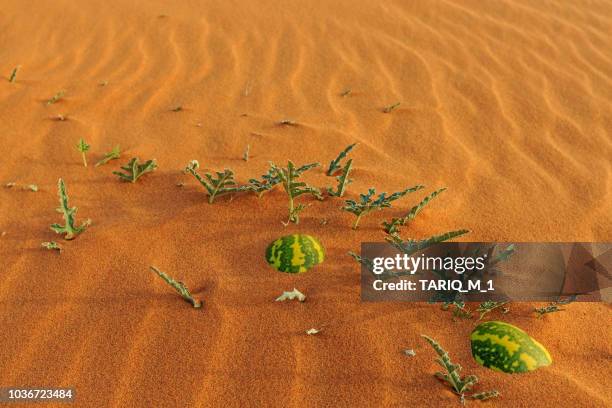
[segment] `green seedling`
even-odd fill
[[[20,68],[20,66],[18,66],[14,68],[9,77],[9,82],[11,83],[15,83],[16,81],[16,77],[18,72]]]
[[[64,239],[67,240],[71,240],[84,231],[91,225],[91,220],[88,219],[79,226],[76,225],[75,216],[78,207],[69,207],[68,198],[64,181],[60,178],[58,181],[58,193],[60,201],[60,207],[56,210],[62,214],[66,225],[54,224],[51,225],[51,229],[58,234],[65,234]]]
[[[478,321],[481,321],[485,315],[498,308],[503,306],[509,302],[505,301],[497,302],[495,301],[487,301],[480,303],[480,304],[476,310],[476,312],[479,312],[480,314]]]
[[[298,302],[303,302],[306,300],[306,296],[294,287],[293,291],[284,291],[282,295],[277,298],[276,297],[276,301],[294,300],[294,299],[300,301]]]
[[[248,163],[250,151],[250,145],[247,144],[246,148],[243,154],[243,160]]]
[[[383,222],[382,224],[386,233],[390,234],[399,233],[399,227],[405,225],[414,219],[428,203],[441,193],[446,190],[446,188],[442,188],[435,191],[426,197],[418,204],[411,208],[411,209],[404,217],[398,218],[394,218],[389,222]]]
[[[539,308],[535,308],[534,311],[536,313],[538,318],[542,317],[546,314],[562,311],[566,310],[560,307],[560,306],[569,304],[573,302],[577,299],[577,295],[572,295],[565,299],[561,299],[555,302],[552,302],[547,306]]]
[[[498,391],[494,390],[477,393],[468,394],[479,380],[475,375],[470,375],[462,377],[460,373],[461,369],[460,365],[452,363],[449,354],[443,349],[441,345],[431,338],[425,335],[421,336],[432,346],[439,358],[435,361],[445,370],[442,372],[436,372],[434,376],[452,388],[453,392],[459,396],[461,404],[464,405],[466,399],[479,400],[486,400],[500,396]]]
[[[124,181],[128,181],[134,184],[138,179],[138,178],[147,173],[154,171],[157,167],[155,159],[149,160],[142,164],[139,164],[139,158],[132,158],[127,165],[120,167],[127,173],[122,173],[118,171],[113,171],[113,174],[117,175],[120,179]]]
[[[202,308],[202,301],[193,297],[188,289],[184,283],[177,281],[171,277],[154,266],[150,266],[150,269],[160,277],[168,284],[178,292],[183,299],[191,304],[195,308]]]
[[[87,167],[87,163],[86,154],[89,150],[90,149],[90,145],[86,143],[84,139],[82,138],[81,138],[76,146],[79,152],[81,152],[83,161],[84,167]]]
[[[237,185],[234,179],[234,174],[232,170],[226,169],[222,172],[215,172],[215,177],[210,173],[205,173],[203,177],[197,172],[200,163],[196,160],[191,160],[185,169],[185,172],[192,174],[205,189],[209,198],[208,201],[211,205],[213,203],[216,197],[227,194],[236,193],[244,190],[244,188]]]
[[[257,194],[258,198],[261,198],[264,193],[271,190],[275,186],[280,183],[281,180],[276,176],[273,169],[269,169],[267,174],[262,175],[262,180],[254,179],[249,179],[248,183],[242,188],[246,191],[251,191]]]
[[[326,173],[327,176],[332,176],[336,173],[341,169],[341,165],[340,163],[357,144],[358,143],[353,143],[345,148],[343,151],[341,151],[335,159],[331,161],[327,170]]]
[[[352,169],[352,159],[349,159],[347,162],[340,175],[336,177],[338,183],[337,187],[335,191],[331,188],[327,189],[329,195],[337,197],[343,197],[347,187],[353,180],[348,177],[350,172]]]
[[[289,199],[289,216],[288,221],[285,225],[291,222],[299,224],[299,214],[306,206],[302,204],[295,205],[295,199],[300,196],[306,194],[310,194],[319,200],[323,200],[321,192],[318,188],[311,186],[304,182],[297,182],[298,178],[306,171],[319,166],[319,163],[310,163],[297,168],[292,161],[288,161],[288,164],[286,168],[277,167],[274,163],[271,163],[272,176],[280,180]]]
[[[61,90],[51,97],[46,103],[48,105],[54,104],[63,98],[65,94],[65,90]]]
[[[110,152],[105,154],[104,158],[103,158],[94,165],[94,167],[99,167],[97,166],[103,165],[113,160],[119,159],[121,154],[119,145],[116,145]]]
[[[345,201],[345,205],[342,209],[353,214],[357,217],[354,222],[352,228],[357,229],[361,218],[374,210],[381,210],[385,208],[389,208],[393,205],[391,203],[407,194],[425,188],[421,185],[417,185],[406,189],[402,191],[396,192],[388,196],[385,192],[379,194],[377,198],[373,198],[376,193],[375,188],[370,188],[367,194],[360,194],[360,199],[358,202],[351,199]]]
[[[41,246],[46,249],[49,250],[54,250],[58,252],[60,252],[62,251],[62,247],[54,241],[49,241],[51,242],[45,242],[41,243]]]
[[[445,311],[452,309],[453,313],[453,321],[456,321],[458,319],[471,319],[473,316],[472,311],[466,306],[464,301],[457,300],[450,302],[445,302],[440,308]]]
[[[400,106],[401,102],[398,102],[387,106],[383,108],[383,112],[386,113],[390,113],[394,110]]]

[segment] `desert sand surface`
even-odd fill
[[[360,302],[359,266],[346,254],[364,242],[384,239],[379,222],[403,213],[435,188],[448,187],[402,234],[416,239],[463,227],[472,230],[463,241],[611,241],[612,233],[612,2],[606,1],[149,1],[79,1],[0,1],[0,182],[38,185],[39,192],[0,188],[0,355],[0,386],[75,386],[78,407],[277,407],[458,406],[458,398],[432,375],[437,369],[434,352],[420,335],[435,337],[466,372],[481,377],[477,390],[498,389],[502,397],[474,405],[509,407],[611,407],[612,321],[608,304],[578,303],[538,320],[531,311],[536,304],[513,304],[503,320],[521,327],[548,348],[555,363],[532,373],[512,376],[480,367],[470,356],[469,337],[474,320],[454,321],[439,305]],[[261,199],[250,193],[222,198],[210,206],[200,185],[181,170],[194,158],[207,170],[233,169],[240,183],[265,173],[269,162],[323,163],[304,178],[320,188],[334,183],[323,170],[342,148],[357,141],[349,199],[373,187],[390,193],[419,183],[428,187],[397,202],[393,208],[364,218],[358,231],[350,230],[352,215],[339,210],[341,199],[310,200],[299,224],[285,227],[287,198],[279,187]],[[273,271],[264,260],[265,247],[277,237],[296,232],[317,235],[327,250],[326,262],[298,277]],[[56,184],[60,176],[66,181],[71,205],[78,207],[78,219],[91,218],[94,224],[74,241],[66,242],[48,228],[60,220]],[[159,169],[133,184],[120,182],[111,172],[133,157],[158,160]],[[151,264],[187,283],[204,302],[203,310],[192,309],[148,269]],[[91,144],[90,163],[120,143],[123,158],[100,167],[84,167],[75,145],[81,137]],[[295,287],[308,295],[307,302],[275,303],[276,296]],[[60,255],[39,246],[52,239],[65,247]],[[46,105],[45,101],[62,89],[67,93],[56,104]],[[21,65],[15,84],[6,80],[16,65]],[[398,101],[402,105],[387,115],[381,109]],[[312,326],[324,330],[314,337],[303,333]],[[282,119],[292,119],[298,126],[277,126]],[[241,160],[246,145],[250,145],[250,161]],[[416,350],[415,358],[401,354],[406,347]]]

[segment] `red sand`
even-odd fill
[[[16,83],[0,81],[1,182],[38,183],[40,192],[0,189],[0,273],[0,386],[76,386],[78,406],[242,406],[457,406],[458,398],[434,378],[434,353],[419,334],[435,337],[465,369],[481,378],[478,390],[498,389],[503,396],[486,405],[505,407],[611,406],[611,309],[603,304],[571,304],[567,311],[535,319],[531,304],[514,304],[503,320],[516,324],[547,346],[553,357],[553,365],[530,374],[510,376],[484,369],[471,360],[468,337],[475,321],[455,322],[436,305],[359,302],[359,266],[345,254],[363,242],[383,240],[379,222],[402,213],[434,188],[449,187],[403,234],[416,238],[462,227],[473,231],[464,239],[476,241],[610,241],[612,236],[612,47],[612,6],[611,2],[451,1],[388,2],[302,1],[148,2],[146,6],[127,1],[56,2],[43,4],[4,0],[0,9],[0,70],[7,73],[21,64]],[[240,183],[265,172],[268,160],[328,163],[346,144],[360,142],[353,154],[355,168],[349,198],[375,185],[380,191],[395,191],[422,182],[428,189],[400,200],[395,208],[363,218],[361,230],[350,231],[351,216],[339,210],[339,200],[311,201],[298,226],[283,227],[287,201],[279,189],[261,199],[245,194],[208,205],[202,189],[180,170],[193,158],[209,169],[233,168]],[[293,231],[317,235],[329,252],[327,262],[301,277],[273,272],[262,256],[270,240]],[[59,220],[55,185],[62,176],[80,219],[93,218],[93,226],[58,254],[40,248],[41,241],[59,240],[48,226]],[[120,182],[110,173],[133,156],[158,159],[159,169],[133,185]],[[152,264],[187,283],[206,302],[202,311],[192,310],[147,268]],[[92,146],[91,163],[118,143],[125,150],[121,160],[99,168],[82,167],[75,143],[83,136]],[[274,303],[275,297],[296,286],[308,296],[306,303]],[[330,184],[320,168],[305,179],[318,186]],[[65,88],[66,97],[49,107],[43,101]],[[390,114],[380,113],[383,107],[401,100],[401,106]],[[274,123],[289,117],[300,126],[278,127]],[[240,160],[247,144],[251,145],[251,161]],[[310,327],[324,328],[316,337],[303,334]],[[418,354],[411,359],[400,353],[410,347]],[[339,95],[346,87],[353,90],[347,98]],[[61,113],[68,121],[50,120]]]

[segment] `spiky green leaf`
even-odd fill
[[[124,173],[117,171],[113,171],[113,174],[117,175],[121,180],[130,182],[134,183],[143,175],[150,172],[154,171],[157,167],[155,159],[149,160],[141,164],[139,163],[139,159],[135,157],[130,160],[127,165],[121,167]]]
[[[419,203],[413,207],[411,209],[404,217],[398,218],[394,218],[389,222],[383,222],[383,226],[386,233],[391,234],[399,232],[399,227],[404,225],[415,218],[428,203],[441,193],[445,191],[447,188],[442,188],[435,191],[427,196]]]
[[[58,181],[58,193],[60,201],[60,207],[56,210],[62,214],[66,225],[56,224],[52,224],[50,229],[59,234],[65,234],[64,239],[71,240],[81,233],[91,225],[91,220],[88,219],[79,226],[76,225],[75,219],[75,215],[77,211],[77,207],[69,207],[68,198],[64,181],[60,178]]]
[[[192,174],[196,179],[205,189],[209,198],[208,202],[212,204],[216,197],[227,194],[239,192],[245,190],[245,187],[238,186],[235,181],[233,171],[229,169],[225,169],[221,172],[216,171],[214,175],[210,173],[205,173],[203,177],[198,173],[199,163],[197,160],[193,160],[185,167],[185,172]]]
[[[329,166],[326,172],[326,175],[331,176],[333,176],[341,167],[340,163],[357,144],[358,143],[353,143],[345,148],[344,150],[340,152],[336,158],[330,162]]]
[[[304,182],[297,182],[298,178],[305,172],[320,165],[319,163],[309,163],[297,168],[292,161],[288,161],[287,168],[278,167],[274,163],[270,163],[271,167],[271,173],[276,180],[277,178],[282,185],[289,198],[289,218],[288,222],[299,223],[299,213],[306,207],[302,204],[295,205],[294,200],[301,195],[308,194],[313,196],[319,200],[323,199],[321,192],[318,188],[311,186]]]
[[[121,154],[120,147],[121,146],[117,145],[108,153],[106,153],[104,157],[93,166],[95,167],[99,167],[97,166],[103,165],[109,162],[109,161],[119,159]]]
[[[150,266],[150,269],[160,277],[168,284],[172,287],[179,293],[182,298],[188,302],[195,308],[201,308],[202,304],[201,300],[194,298],[185,284],[181,282],[174,279],[154,266]]]
[[[376,191],[374,188],[370,188],[366,194],[360,194],[360,199],[357,201],[350,199],[345,201],[345,205],[342,209],[353,214],[357,217],[353,225],[353,229],[357,229],[361,217],[375,210],[380,210],[391,207],[391,203],[407,194],[424,188],[424,185],[417,185],[389,195],[389,196],[384,192],[380,194],[375,198]]]
[[[335,191],[331,188],[328,188],[328,193],[332,196],[338,197],[342,197],[345,192],[347,187],[353,180],[349,178],[350,171],[352,170],[352,159],[349,159],[347,162],[340,175],[336,177],[338,184]]]

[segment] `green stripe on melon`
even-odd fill
[[[519,373],[532,371],[540,367],[547,366],[552,363],[552,359],[546,348],[519,328],[504,322],[496,321],[490,321],[478,325],[470,335],[472,353],[473,357],[479,364],[492,369],[508,373]]]
[[[266,261],[274,268],[282,272],[291,273],[302,273],[306,271],[324,260],[324,248],[317,239],[309,235],[301,234],[294,234],[279,238],[271,243],[266,250]]]

